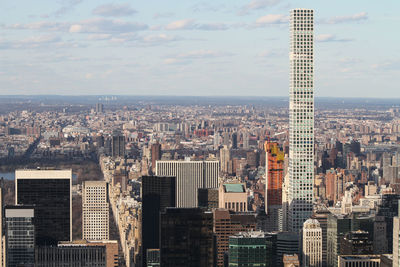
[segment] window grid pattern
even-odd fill
[[[313,10],[307,9],[293,9],[290,15],[290,93],[289,116],[289,177],[288,200],[289,204],[288,225],[290,231],[297,232],[302,228],[303,224],[310,216],[312,211],[314,169],[314,90],[313,33]]]

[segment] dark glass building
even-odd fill
[[[143,176],[142,179],[142,252],[143,262],[146,262],[147,249],[159,249],[160,219],[160,212],[165,210],[168,207],[176,207],[176,198],[175,194],[176,186],[176,177],[150,176]]]
[[[369,255],[373,254],[373,243],[368,232],[360,230],[356,231],[352,231],[346,234],[341,241],[340,251],[340,255]]]
[[[364,231],[368,233],[368,238],[372,241],[374,230],[374,216],[370,214],[354,213],[350,215],[339,215],[329,214],[327,223],[327,262],[328,266],[338,266],[338,256],[341,252],[341,248],[342,240],[346,234],[352,231],[356,231],[360,230]]]
[[[114,157],[124,157],[125,155],[125,137],[118,131],[114,131],[112,137],[112,145],[111,150],[112,148],[111,155]]]
[[[378,216],[383,216],[386,223],[386,238],[388,243],[387,245],[387,249],[384,253],[392,254],[393,250],[393,218],[397,216],[399,216],[398,209],[399,211],[399,205],[400,195],[396,194],[384,194],[382,197],[382,202],[380,206],[378,208]]]
[[[6,266],[14,267],[15,266],[34,266],[35,260],[35,240],[34,217],[34,208],[26,206],[5,206],[5,225],[6,247],[5,249],[6,253]]]
[[[161,215],[161,235],[160,246],[161,266],[166,267],[187,266],[185,267],[214,266],[214,253],[213,230],[213,216],[212,212],[197,208],[167,208]]]
[[[230,237],[229,238],[229,266],[235,266],[258,267],[267,267],[267,244],[266,246],[267,239],[263,232],[243,232]]]
[[[107,267],[107,255],[106,246],[88,246],[84,245],[74,244],[75,245],[59,246],[53,246],[41,247],[37,249],[36,254],[36,263],[35,267],[48,267],[71,266],[90,267],[94,266],[99,267]]]
[[[15,184],[16,190],[16,205],[29,205],[35,207],[35,226],[36,240],[35,242],[37,246],[56,245],[60,241],[71,241],[72,237],[72,199],[71,194],[72,170],[16,170],[16,180]]]
[[[198,188],[198,206],[201,208],[205,208],[209,209],[218,208],[219,202],[218,192],[218,188]]]

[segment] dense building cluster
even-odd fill
[[[400,152],[400,109],[391,105],[350,106],[336,103],[314,107],[314,26],[313,9],[294,9],[290,15],[290,102],[256,102],[252,104],[168,103],[152,100],[136,102],[130,105],[119,105],[117,97],[89,104],[71,104],[44,111],[42,104],[29,109],[0,114],[0,162],[2,167],[18,168],[15,173],[2,169],[0,175],[15,182],[15,205],[2,205],[0,254],[2,266],[242,266],[303,266],[307,267],[366,266],[399,266]],[[26,169],[33,164],[48,165],[68,163],[79,164],[86,161],[97,162],[103,175],[95,181],[77,181],[72,170],[49,168]],[[72,195],[82,195],[82,240],[73,240]],[[115,234],[110,229],[116,224]]]

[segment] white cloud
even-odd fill
[[[27,30],[25,29],[32,30],[37,30],[58,31],[63,31],[67,30],[70,26],[70,24],[66,23],[55,22],[45,21],[38,21],[40,22],[35,22],[24,24],[19,24],[19,23],[11,25],[5,26],[4,27],[8,29],[18,29]]]
[[[209,58],[215,58],[231,56],[233,55],[232,53],[220,51],[212,50],[202,49],[200,50],[196,50],[178,54],[174,56],[171,56],[165,59],[164,60],[164,64],[171,65],[183,64],[187,64],[191,62],[193,60],[197,60]]]
[[[142,37],[143,41],[148,42],[164,42],[173,41],[177,39],[176,37],[164,34],[160,34],[156,35],[149,35]]]
[[[323,19],[320,21],[321,23],[332,24],[336,24],[350,22],[354,22],[366,20],[368,19],[368,16],[366,12],[363,12],[359,13],[347,16],[338,16],[327,19]]]
[[[84,20],[72,23],[49,22],[45,21],[36,22],[24,24],[16,24],[3,26],[4,28],[9,29],[35,30],[44,31],[60,31],[74,33],[113,33],[132,32],[149,29],[146,24],[132,22],[128,22],[123,20],[117,19],[92,18],[90,19]]]
[[[165,28],[165,29],[170,30],[179,30],[192,29],[194,26],[194,20],[190,19],[183,19],[185,20],[180,20],[169,23]]]
[[[189,62],[185,61],[175,58],[168,58],[164,59],[164,64],[171,65],[176,64],[180,64],[187,63]]]
[[[106,40],[111,38],[113,36],[110,34],[90,34],[88,37],[89,40]]]
[[[82,31],[82,25],[76,24],[72,25],[71,24],[69,31],[71,33],[78,33]]]
[[[39,49],[44,48],[48,49],[49,47],[53,48],[72,47],[79,47],[83,46],[74,42],[69,41],[67,42],[63,41],[61,37],[53,35],[36,35],[24,39],[18,40],[10,40],[0,39],[0,49]]]
[[[282,1],[280,0],[254,0],[249,3],[241,8],[239,11],[239,15],[245,15],[249,13],[250,11],[259,10],[265,9],[265,8],[277,5],[278,4]]]
[[[143,30],[147,29],[148,27],[147,25],[138,23],[122,21],[123,20],[113,20],[101,18],[91,18],[93,19],[84,20],[78,23],[74,24],[69,28],[69,32],[74,33],[114,33],[131,32]]]
[[[202,49],[200,50],[191,51],[187,53],[183,53],[178,55],[179,58],[192,58],[190,59],[197,58],[210,58],[226,56],[230,56],[233,54],[231,53],[219,51]]]
[[[86,79],[92,79],[93,78],[93,74],[91,73],[86,73],[85,76]]]
[[[208,31],[221,30],[225,30],[229,29],[229,25],[222,23],[196,23],[195,20],[191,19],[183,19],[185,20],[180,20],[172,22],[166,25],[165,28],[167,30],[203,30]]]
[[[257,19],[256,22],[257,25],[263,25],[274,24],[278,24],[287,23],[288,21],[288,16],[287,16],[280,14],[268,14]]]
[[[165,18],[169,18],[174,16],[174,13],[170,12],[167,12],[163,13],[158,13],[154,14],[153,18],[156,19]]]
[[[270,57],[279,56],[283,55],[283,51],[273,50],[265,50],[257,54],[257,57]]]
[[[345,38],[337,38],[335,35],[331,34],[320,34],[315,37],[315,40],[318,42],[346,42],[353,41],[353,39]]]
[[[129,16],[134,14],[138,12],[127,3],[123,3],[125,4],[108,4],[99,6],[95,8],[92,12],[92,14],[97,15],[108,17],[116,17]]]
[[[332,40],[336,37],[332,34],[319,34],[321,35],[317,35],[315,38],[316,41],[323,42]]]
[[[205,24],[201,24],[197,25],[196,29],[209,31],[220,30],[227,30],[229,28],[228,25],[227,25],[223,23],[207,23]]]

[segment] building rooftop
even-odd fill
[[[225,192],[230,193],[241,193],[245,192],[245,189],[243,184],[223,184]]]

